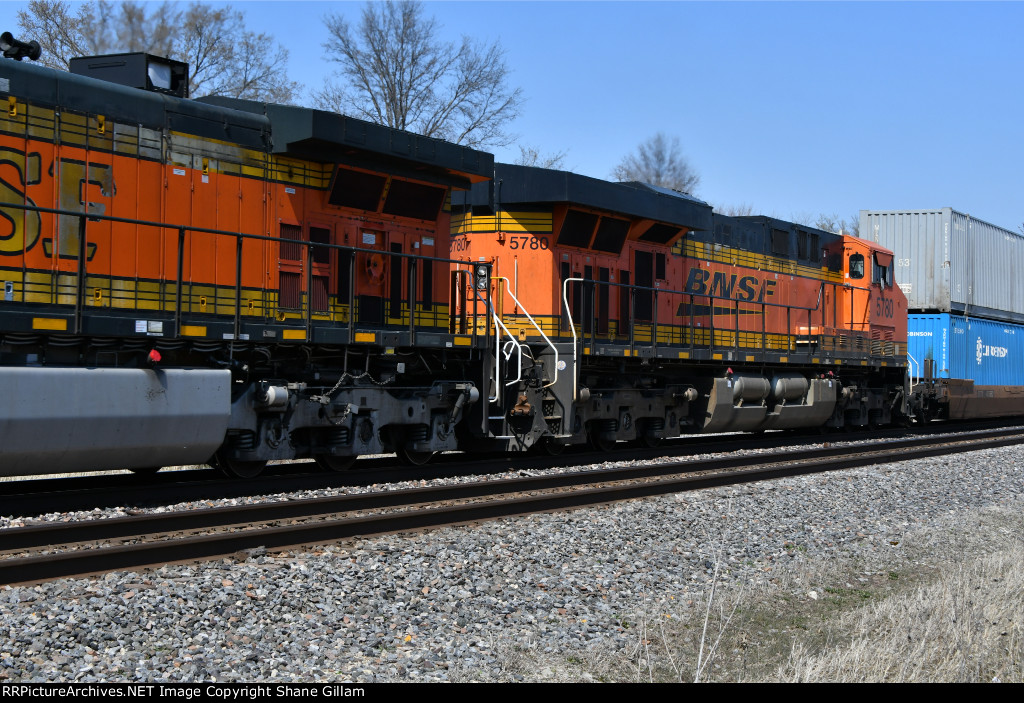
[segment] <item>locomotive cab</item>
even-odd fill
[[[907,303],[905,295],[895,284],[893,252],[866,240],[846,235],[843,243],[846,266],[844,291],[849,305],[841,307],[850,311],[847,327],[868,336],[873,343],[882,343],[890,355],[895,352],[894,343],[907,337]]]

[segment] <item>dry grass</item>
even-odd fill
[[[849,640],[840,646],[817,648],[796,641],[789,661],[779,669],[778,678],[787,681],[828,681],[915,682],[928,681],[971,682],[993,681],[1024,682],[1024,623],[1019,615],[1024,605],[1024,549],[1020,544],[972,563],[960,563],[938,573],[935,582],[843,614],[830,628],[837,640]]]
[[[734,583],[671,605],[650,603],[620,621],[632,635],[627,648],[598,645],[579,651],[542,655],[534,649],[509,648],[506,672],[531,680],[664,682],[673,681],[984,681],[1024,682],[1024,583],[1024,519],[1018,505],[977,512],[965,526],[908,533],[897,550],[863,559],[816,559],[795,555],[785,576],[769,584],[751,589]],[[711,546],[707,555],[713,559],[717,547]]]

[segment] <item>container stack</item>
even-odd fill
[[[908,298],[908,350],[912,360],[912,376],[922,376],[927,369],[937,378],[972,379],[977,385],[1024,386],[1024,279],[1017,274],[1024,270],[1024,236],[949,208],[930,210],[860,211],[860,235],[894,250],[896,282]]]

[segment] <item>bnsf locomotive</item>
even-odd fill
[[[713,214],[709,205],[685,195],[639,183],[609,183],[565,172],[498,164],[493,178],[453,197],[453,257],[493,265],[488,293],[495,307],[496,333],[506,367],[530,380],[508,387],[500,418],[511,418],[512,435],[506,448],[540,442],[553,446],[585,440],[606,449],[619,439],[651,443],[682,433],[884,424],[903,418],[906,411],[906,298],[893,283],[893,253],[866,241],[764,217],[731,218]]]
[[[482,357],[492,353],[485,335],[457,334],[450,329],[451,277],[470,268],[448,260],[450,192],[491,176],[493,159],[486,153],[318,111],[240,101],[193,101],[181,97],[185,65],[140,54],[80,60],[75,70],[121,81],[127,85],[11,61],[0,62],[0,201],[0,276],[5,290],[0,312],[1,473],[11,474],[121,467],[141,469],[213,460],[230,475],[254,475],[270,460],[309,456],[328,469],[345,469],[358,454],[393,451],[413,462],[458,445],[455,431],[468,407],[480,401]]]
[[[893,253],[866,241],[763,217],[722,218],[699,199],[637,183],[611,183],[559,171],[494,164],[490,154],[316,110],[229,99],[188,100],[186,65],[138,53],[76,60],[70,74],[8,60],[0,66],[0,271],[4,294],[0,311],[0,475],[214,463],[231,476],[256,476],[269,460],[312,458],[326,470],[344,470],[361,454],[390,452],[415,465],[439,451],[553,451],[586,441],[606,450],[622,439],[650,444],[681,433],[888,424],[914,412],[906,370],[906,299],[893,283]]]

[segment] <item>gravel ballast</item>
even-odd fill
[[[535,660],[572,661],[595,649],[627,652],[637,641],[625,620],[640,612],[674,609],[707,592],[714,577],[726,586],[756,587],[783,579],[798,561],[854,558],[867,570],[899,554],[908,533],[935,528],[968,530],[976,510],[997,506],[1019,509],[1024,503],[1024,448],[1008,448],[626,502],[571,512],[529,516],[409,535],[388,536],[278,554],[256,553],[229,560],[0,589],[0,614],[5,642],[0,647],[0,678],[9,681],[380,681],[549,679],[551,668],[529,671],[509,666],[510,653],[521,652]]]

